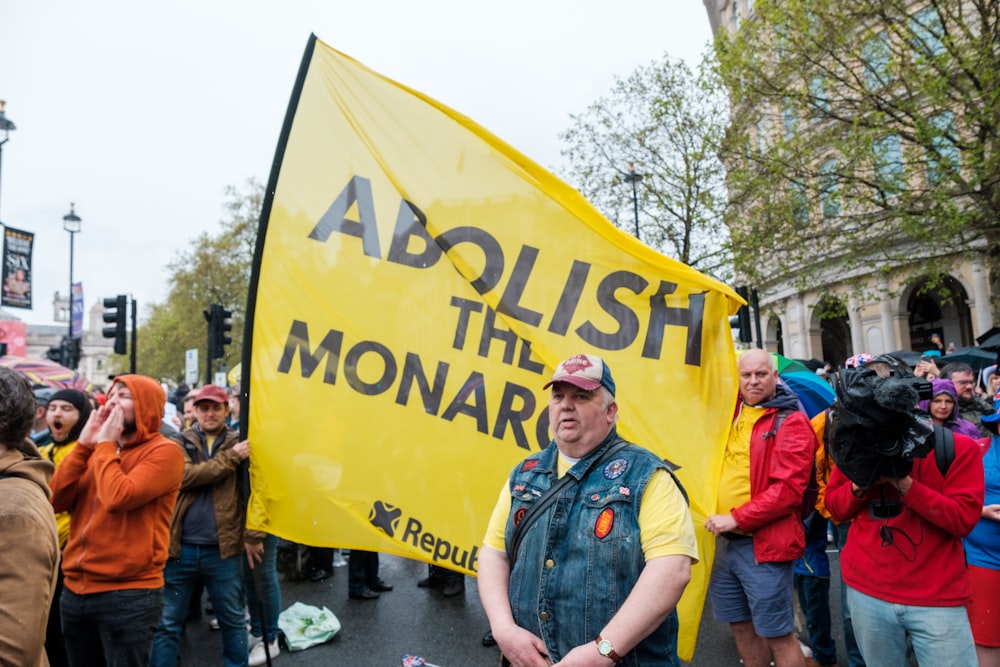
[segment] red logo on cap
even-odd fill
[[[587,357],[581,353],[564,362],[562,365],[565,370],[568,371],[571,375],[591,367],[593,365]]]

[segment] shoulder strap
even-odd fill
[[[666,470],[682,495],[686,505],[690,506],[690,500],[687,491],[677,476],[675,472],[676,467],[671,462],[664,459],[667,466]]]
[[[955,454],[954,436],[951,430],[934,424],[935,438],[935,457],[937,466],[943,478],[946,475],[954,458]]]
[[[765,438],[776,437],[779,430],[788,416],[793,413],[799,411],[788,408],[781,408],[777,410],[771,429],[762,436]]]
[[[510,565],[513,567],[519,548],[520,543],[526,530],[558,497],[564,489],[578,481],[575,477],[567,473],[554,484],[526,511],[521,520],[514,529],[511,540],[507,547],[507,553]],[[605,453],[590,464],[584,474],[585,477],[593,469],[599,466],[613,455],[629,444],[623,440],[619,440],[608,447]]]

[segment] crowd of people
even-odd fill
[[[177,666],[184,624],[201,615],[203,590],[207,595],[212,628],[221,631],[223,665],[262,665],[280,654],[278,620],[281,604],[276,562],[278,538],[244,527],[249,485],[246,464],[251,452],[250,442],[239,438],[240,393],[213,385],[173,392],[177,410],[164,410],[169,395],[159,383],[140,375],[115,375],[107,393],[91,396],[77,389],[41,389],[33,392],[21,375],[1,368],[0,442],[5,446],[2,477],[20,478],[9,497],[32,511],[29,517],[0,512],[5,551],[21,541],[24,555],[42,563],[14,583],[0,572],[5,594],[0,614],[20,617],[17,628],[34,618],[43,620],[30,631],[13,636],[0,632],[0,664],[71,666],[126,665]],[[372,599],[392,588],[378,578],[378,554],[356,551],[351,557],[351,599]],[[37,506],[20,498],[28,493],[42,499],[50,522],[39,520]],[[37,538],[25,541],[23,531],[30,527]],[[19,607],[30,602],[32,614]]]
[[[829,602],[831,570],[826,550],[830,534],[839,550],[846,665],[905,665],[910,655],[921,665],[1000,667],[1000,457],[998,373],[978,375],[964,363],[941,367],[926,357],[912,370],[889,356],[857,355],[826,376],[837,386],[838,402],[811,418],[778,374],[772,354],[751,349],[738,357],[738,394],[722,460],[715,507],[697,528],[683,487],[666,460],[618,435],[617,386],[607,362],[593,355],[577,354],[559,363],[548,384],[552,443],[514,466],[499,493],[479,555],[479,593],[491,628],[483,642],[498,644],[505,665],[677,665],[678,603],[700,558],[696,531],[710,531],[715,545],[708,590],[714,617],[729,626],[745,667],[837,665]],[[208,595],[225,665],[261,665],[279,655],[278,538],[245,528],[250,442],[239,437],[239,394],[211,384],[177,396],[179,416],[165,419],[166,392],[158,382],[140,375],[118,375],[100,401],[72,388],[34,394],[22,376],[0,367],[0,528],[5,552],[0,577],[4,587],[0,617],[25,631],[0,634],[0,664],[177,666],[184,624],[201,612],[202,588]],[[349,557],[349,598],[372,601],[393,588],[379,578],[379,554],[354,550]],[[417,585],[455,595],[464,591],[464,576],[434,567]],[[319,582],[332,574],[334,550],[313,548],[306,577]],[[804,644],[796,631],[796,600],[806,622]]]

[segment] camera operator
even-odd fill
[[[980,450],[973,439],[954,433],[954,457],[942,475],[934,449],[935,435],[928,420],[913,409],[919,397],[916,379],[882,357],[854,374],[848,369],[838,387],[839,413],[834,454],[838,464],[831,476],[825,495],[825,504],[835,522],[852,521],[849,538],[841,554],[841,569],[859,647],[868,665],[906,664],[906,641],[909,636],[919,665],[969,666],[978,664],[966,609],[972,594],[961,540],[977,523],[983,506],[984,476]],[[863,382],[873,389],[867,402],[855,400],[864,393],[853,390]]]

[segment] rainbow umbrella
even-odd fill
[[[776,363],[780,379],[790,390],[796,394],[804,410],[810,418],[821,412],[832,405],[836,398],[835,391],[825,378],[817,375],[800,362],[787,358],[780,354],[772,353]]]
[[[793,359],[788,358],[778,353],[770,353],[775,361],[775,365],[780,375],[792,372],[797,372],[814,373],[810,369],[801,362]]]
[[[0,357],[0,365],[10,368],[24,375],[35,387],[75,388],[90,394],[95,389],[94,385],[84,376],[63,366],[47,360],[29,359],[12,356]]]

